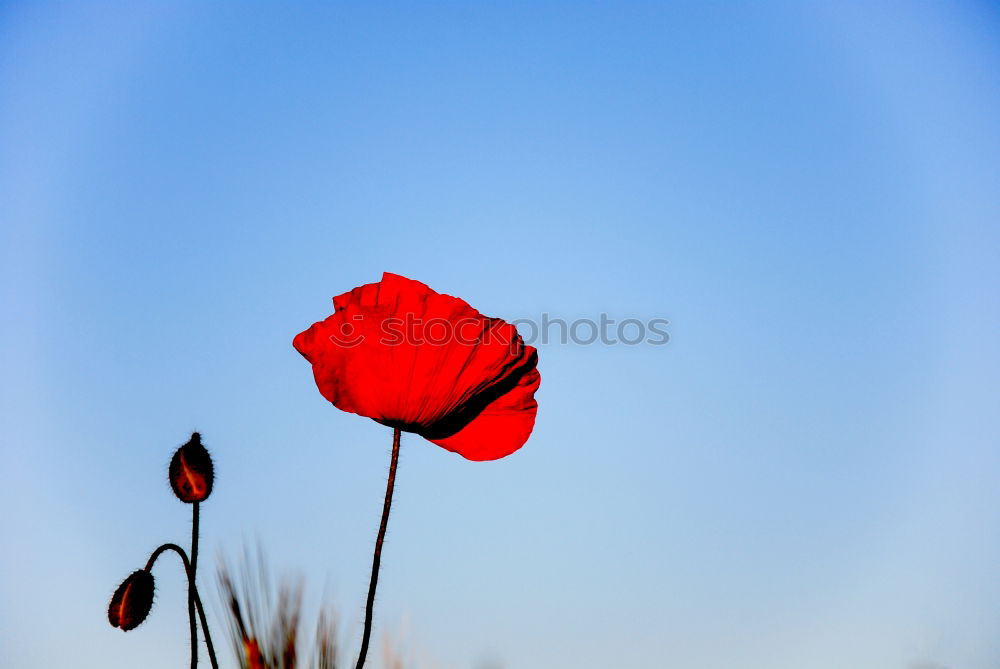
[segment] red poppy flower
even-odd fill
[[[312,364],[315,380],[322,395],[340,409],[374,419],[381,424],[419,434],[434,443],[471,460],[490,460],[504,457],[522,446],[532,431],[537,409],[534,393],[540,385],[536,349],[523,343],[514,326],[499,319],[486,317],[459,298],[435,292],[423,283],[385,272],[380,283],[367,284],[333,298],[335,313],[295,337],[293,346]]]

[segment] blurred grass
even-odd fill
[[[338,642],[336,612],[331,608],[321,609],[311,635],[302,615],[303,587],[301,581],[283,580],[274,588],[262,550],[258,549],[256,556],[247,550],[239,570],[234,570],[225,560],[220,563],[218,580],[227,620],[230,645],[241,669],[346,669],[354,665],[343,653],[343,646]],[[388,669],[403,669],[403,664],[386,644],[384,666]]]

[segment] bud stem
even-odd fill
[[[381,552],[386,530],[391,504],[401,439],[401,432],[399,428],[394,428],[391,459],[381,520],[374,551],[372,569],[366,607],[366,615],[362,643],[356,669],[362,669],[366,658],[371,632],[374,602],[381,557]]]
[[[196,669],[198,661],[198,639],[197,622],[195,616],[195,605],[194,600],[196,589],[196,577],[198,550],[200,511],[200,501],[195,501],[192,505],[192,534],[191,547],[190,570],[188,594],[188,609],[191,644],[191,668]]]
[[[151,555],[144,569],[150,571],[161,554],[169,550],[176,552],[182,561],[189,584],[189,594],[198,612],[202,628],[204,632],[207,649],[212,669],[218,669],[218,665],[202,602],[196,587],[191,587],[194,582],[191,562],[183,548],[173,543],[167,543],[158,547]]]

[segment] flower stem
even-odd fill
[[[176,552],[182,561],[189,584],[193,583],[191,563],[182,547],[172,543],[167,543],[158,547],[150,556],[145,567],[146,571],[150,571],[161,554],[169,550]],[[218,664],[203,605],[196,587],[193,590],[193,599],[205,635],[205,639],[211,665],[214,669],[218,669]]]
[[[366,615],[362,643],[356,669],[360,669],[364,666],[370,639],[375,594],[381,558],[381,552],[386,530],[391,504],[401,439],[401,432],[399,428],[394,428],[391,459],[381,520],[374,551],[372,569],[366,607]]]
[[[188,606],[191,647],[191,668],[196,669],[198,660],[198,641],[197,622],[195,616],[195,590],[198,549],[200,514],[200,502],[195,501],[192,506],[192,532],[188,597]]]

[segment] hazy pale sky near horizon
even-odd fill
[[[201,581],[226,666],[232,666],[214,586],[215,561],[260,541],[274,570],[306,580],[308,621],[322,602],[338,608],[345,643],[356,649],[391,437],[389,429],[335,409],[320,397],[291,337],[331,311],[330,297],[392,271],[417,279],[501,318],[669,318],[667,346],[541,345],[537,429],[523,450],[498,462],[471,463],[408,434],[404,440],[376,610],[376,650],[387,636],[416,667],[450,669],[845,669],[1000,667],[1000,351],[1000,13],[991,3],[457,3],[407,4],[39,3],[0,5],[0,215],[3,255],[3,465],[0,469],[0,667],[186,667],[187,626],[178,566],[157,566],[158,600],[147,623],[126,635],[106,624],[110,592],[163,541],[187,542],[188,510],[171,496],[164,477],[170,454],[197,428],[214,454],[219,478],[203,513]]]

